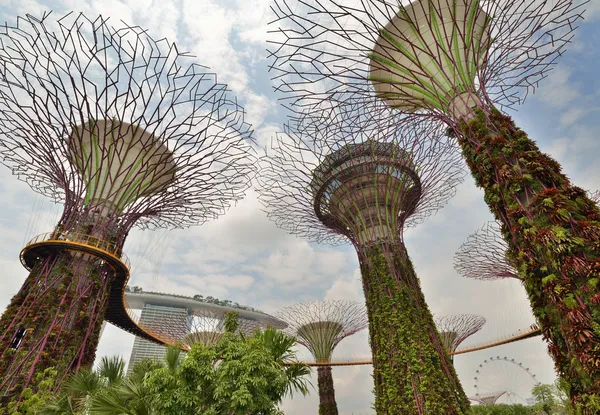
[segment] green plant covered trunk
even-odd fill
[[[600,210],[583,190],[572,185],[555,160],[540,152],[535,143],[516,127],[511,119],[492,109],[488,115],[478,109],[476,118],[467,124],[463,122],[459,128],[459,141],[465,158],[477,183],[485,192],[485,199],[494,216],[503,223],[502,230],[509,247],[508,255],[518,266],[535,315],[540,325],[559,374],[569,383],[571,399],[581,414],[600,414],[600,295],[598,284],[600,276]]]
[[[408,254],[402,242],[398,240],[393,243],[382,243],[358,249],[359,258],[369,320],[370,339],[373,358],[375,391],[375,408],[378,415],[451,415],[468,413],[469,403],[439,336]]]
[[[7,410],[11,413],[25,403],[31,395],[58,387],[66,375],[82,367],[92,367],[106,307],[110,284],[114,274],[107,265],[100,265],[97,260],[81,254],[73,254],[66,252],[51,255],[36,265],[15,297],[0,318],[0,413]],[[54,379],[48,379],[47,373],[54,373]]]
[[[320,404],[319,402],[319,415],[337,415],[338,413],[335,397],[335,393],[332,374],[332,368],[329,366],[323,366],[318,368],[318,387]]]

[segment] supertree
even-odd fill
[[[403,241],[403,231],[441,208],[454,193],[455,187],[464,177],[459,153],[452,145],[435,139],[435,131],[430,124],[417,123],[403,131],[381,125],[371,115],[369,108],[358,105],[347,125],[330,122],[335,114],[324,116],[319,123],[315,117],[302,118],[274,138],[269,154],[262,159],[258,193],[269,218],[282,228],[315,241],[335,244],[350,241],[356,249],[360,265],[369,321],[370,342],[373,358],[376,407],[377,413],[404,414],[422,413],[459,414],[467,410],[468,402],[437,331]]]
[[[584,1],[562,0],[416,0],[410,3],[402,0],[361,0],[354,2],[335,0],[275,0],[271,54],[278,90],[288,94],[292,104],[317,111],[321,101],[330,101],[333,90],[352,91],[358,101],[374,96],[408,118],[423,117],[447,125],[450,138],[457,140],[478,186],[484,189],[486,202],[497,220],[502,224],[502,233],[509,246],[508,255],[520,270],[535,314],[540,324],[558,373],[570,383],[572,402],[582,410],[596,412],[600,407],[600,374],[600,295],[596,288],[600,271],[600,211],[581,189],[572,185],[557,162],[542,152],[532,140],[498,109],[513,107],[534,91],[572,40],[577,22],[582,16]]]
[[[506,391],[499,391],[497,392],[490,393],[480,396],[478,396],[470,398],[470,399],[480,403],[480,404],[485,405],[495,405],[499,398],[506,394]]]
[[[494,221],[485,224],[481,229],[470,235],[455,254],[454,259],[454,267],[457,273],[467,278],[482,280],[495,280],[507,278],[522,280],[512,260],[507,257],[507,252],[508,246],[506,242],[502,237],[500,224]]]
[[[200,224],[221,214],[244,193],[253,174],[255,161],[247,141],[252,135],[243,118],[243,110],[229,96],[226,86],[217,82],[216,76],[194,63],[183,67],[184,57],[166,39],[155,41],[139,26],[112,27],[100,16],[94,19],[72,13],[54,22],[45,13],[40,20],[29,15],[18,18],[16,26],[3,25],[0,40],[0,161],[38,192],[64,204],[64,210],[55,230],[32,240],[22,251],[21,260],[30,273],[0,319],[0,398],[16,402],[50,382],[43,376],[54,373],[51,389],[55,390],[67,374],[93,362],[100,329],[108,304],[107,299],[112,289],[122,294],[130,271],[121,249],[132,226],[143,228],[184,227]]]
[[[482,328],[486,321],[484,317],[472,314],[457,314],[438,317],[435,318],[435,323],[442,342],[451,358],[453,361],[453,355],[457,348],[469,337],[477,332]]]
[[[317,302],[296,304],[292,306],[286,307],[276,313],[279,318],[289,324],[285,332],[294,337],[298,343],[306,347],[314,357],[317,362],[330,362],[334,348],[344,339],[366,328],[368,324],[367,316],[364,306],[354,301],[329,300]],[[327,415],[338,414],[331,366],[318,366],[319,415]]]

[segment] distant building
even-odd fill
[[[140,289],[136,291],[126,291],[126,302],[129,309],[142,310],[137,326],[172,345],[190,338],[190,333],[199,333],[222,332],[224,315],[228,312],[236,312],[240,321],[240,329],[262,327],[270,326],[281,329],[287,327],[287,323],[272,316],[247,307],[233,307],[204,302],[190,297],[162,293],[144,292]],[[162,360],[166,351],[165,346],[136,336],[128,366],[128,373],[130,373],[136,363],[145,358]]]
[[[179,336],[184,337],[190,333],[192,320],[187,308],[175,306],[156,305],[151,303],[145,303],[142,309],[140,320],[140,326],[160,328],[170,324],[172,330],[179,332]],[[128,370],[129,374],[136,363],[145,358],[151,358],[159,361],[163,359],[166,351],[166,347],[156,343],[136,336],[129,361]]]

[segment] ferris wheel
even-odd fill
[[[475,396],[470,399],[486,405],[490,405],[498,403],[515,404],[515,403],[526,404],[531,397],[531,389],[536,385],[540,384],[536,377],[525,364],[514,359],[507,357],[496,356],[485,360],[479,365],[474,378],[475,384]]]

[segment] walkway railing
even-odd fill
[[[516,332],[498,339],[473,345],[468,345],[452,354],[455,355],[467,353],[485,349],[531,337],[541,334],[541,330],[536,326],[532,326],[527,330],[519,330]],[[335,360],[328,362],[305,361],[301,361],[301,363],[311,366],[343,366],[366,365],[372,364],[372,357],[355,358],[357,359],[349,360]]]
[[[466,345],[456,350],[452,355],[457,355],[461,354],[468,353],[493,347],[504,344],[510,343],[518,340],[523,339],[537,335],[541,334],[540,328],[534,325],[529,327],[528,329],[521,329],[506,336],[487,341],[474,344]]]
[[[126,255],[116,248],[115,244],[110,242],[87,234],[70,232],[48,232],[35,237],[26,244],[25,248],[37,244],[45,242],[66,242],[70,244],[92,247],[118,259],[126,266],[129,271],[130,267],[130,262]]]

